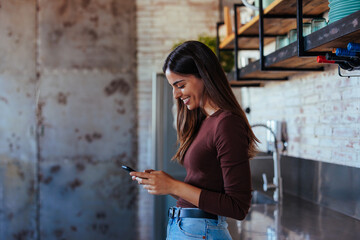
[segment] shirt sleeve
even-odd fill
[[[205,190],[203,189],[201,192],[199,200],[199,208],[210,213],[233,218],[240,220],[244,219],[249,210],[251,198],[251,178],[248,153],[249,143],[248,136],[240,118],[233,115],[229,115],[219,121],[214,137],[214,141],[217,152],[217,157],[220,163],[224,185],[224,192],[222,193]]]

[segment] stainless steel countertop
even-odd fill
[[[240,239],[243,240],[281,240],[285,239],[294,240],[360,240],[360,220],[355,219],[332,210],[291,195],[285,194],[282,203],[272,205],[268,204],[253,204],[245,220],[241,221],[229,221],[229,228],[234,240]]]

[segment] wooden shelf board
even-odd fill
[[[233,80],[229,81],[230,85],[244,85],[255,84],[259,84],[262,82],[260,81],[249,81],[243,80],[245,81],[238,81]]]
[[[247,75],[246,74],[246,78],[254,78],[254,79],[258,78],[263,80],[264,81],[269,81],[263,79],[274,79],[278,78],[279,80],[291,75],[295,74],[298,72],[290,71],[276,71],[278,72],[270,71],[262,71],[258,70],[258,71],[253,72]]]
[[[301,71],[273,71],[275,70],[268,71],[260,71],[260,65],[259,60],[255,62],[250,64],[244,68],[240,69],[240,78],[284,78],[298,73]],[[300,58],[296,56],[298,55],[294,55],[286,58],[284,60],[278,61],[270,65],[265,65],[268,67],[294,68],[314,68],[314,69],[322,67],[323,65],[316,62],[316,60],[314,57],[306,58]],[[276,52],[272,54],[273,56]]]
[[[273,4],[269,5],[264,11],[265,14],[272,14],[276,15],[285,14],[296,14],[297,9],[297,5],[296,0],[281,0],[279,1],[274,1]],[[303,0],[303,14],[308,15],[317,15],[321,14],[329,9],[328,4],[329,4],[328,0]]]
[[[312,57],[313,58],[300,58],[296,56],[295,56],[282,61],[271,65],[271,67],[277,67],[296,68],[316,68],[320,67],[316,61],[316,58]]]
[[[264,22],[264,34],[277,34],[281,35],[285,34],[292,29],[296,28],[296,18],[292,19],[281,18],[265,19]],[[275,0],[264,10],[264,14],[280,15],[289,14],[296,15],[296,0]],[[328,0],[303,0],[303,14],[310,15],[319,15],[328,10]],[[259,33],[259,16],[257,15],[250,21],[242,26],[238,30],[238,35],[244,35],[248,34],[255,35]],[[239,43],[239,48],[252,48],[252,46],[259,46],[259,42],[258,38],[252,38],[245,41],[240,38]],[[234,44],[235,34],[233,33],[226,37],[220,44],[220,49],[232,48]],[[275,41],[273,38],[267,42]]]
[[[235,35],[236,34],[232,33],[231,34],[225,37],[223,41],[221,41],[220,45],[219,43],[219,48],[222,49],[226,49],[233,48],[234,41],[235,37]]]

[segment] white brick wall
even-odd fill
[[[205,33],[211,35],[216,35],[216,24],[219,12],[218,7],[219,3],[218,0],[155,0],[137,0],[137,71],[138,79],[137,86],[138,92],[137,96],[138,106],[138,169],[143,170],[151,167],[151,131],[151,96],[151,84],[153,72],[161,72],[161,68],[164,60],[169,53],[174,43],[180,40],[186,40],[197,39],[198,35]],[[154,222],[152,221],[154,214],[152,207],[153,205],[153,197],[149,196],[146,191],[140,191],[139,198],[139,239],[143,240],[152,239]]]
[[[337,75],[337,68],[329,65],[323,73],[308,73],[298,74],[292,77],[289,81],[281,83],[268,83],[262,88],[252,88],[234,89],[244,108],[249,106],[252,112],[248,116],[251,124],[258,123],[264,123],[269,119],[286,121],[288,125],[289,144],[288,151],[284,154],[291,156],[356,167],[360,167],[360,77],[343,78]],[[254,129],[256,133],[263,142],[265,141],[265,131],[260,129]],[[263,144],[259,146],[263,151],[267,145]]]

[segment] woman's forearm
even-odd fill
[[[177,200],[179,199],[179,197],[173,194],[169,194],[169,195]]]
[[[198,207],[199,205],[199,201],[201,190],[202,189],[193,186],[189,184],[176,180],[175,180],[173,189],[171,195],[174,195],[183,199]]]

